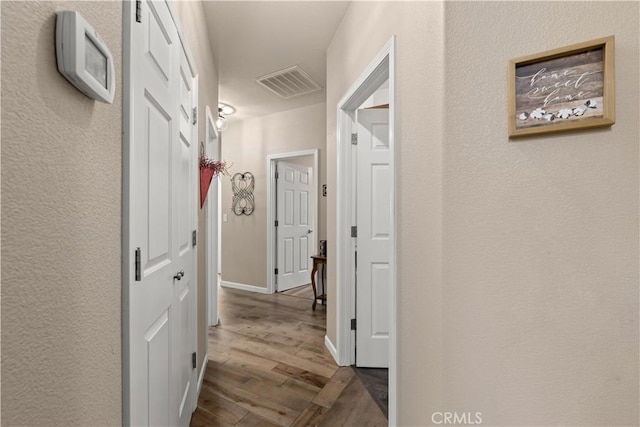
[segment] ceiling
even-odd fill
[[[326,51],[344,15],[349,3],[345,1],[204,1],[203,5],[219,77],[219,101],[234,106],[237,110],[230,121],[256,117],[325,101],[326,71]],[[317,92],[286,99],[282,99],[257,83],[256,78],[294,65],[298,66],[318,82],[323,89]]]

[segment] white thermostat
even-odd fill
[[[56,52],[58,71],[77,88],[89,97],[96,100],[107,103],[112,103],[115,95],[115,70],[112,55],[104,42],[93,28],[78,12],[72,11],[57,12],[56,33]]]

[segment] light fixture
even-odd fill
[[[223,103],[219,103],[218,107],[219,111],[220,112],[225,116],[229,116],[235,113],[236,109],[232,106],[228,104]]]
[[[215,123],[216,129],[220,132],[221,132],[225,131],[228,127],[228,122],[224,116],[220,114],[220,111],[219,114],[218,118]]]
[[[225,131],[228,127],[229,123],[226,117],[235,113],[235,108],[228,104],[222,103],[218,103],[218,117],[215,123],[215,125],[218,131],[221,132]]]

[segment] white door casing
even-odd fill
[[[267,155],[266,160],[266,168],[269,181],[267,188],[266,200],[267,208],[267,239],[266,243],[267,265],[266,273],[267,279],[267,287],[266,292],[270,294],[276,292],[277,275],[275,273],[277,266],[277,228],[275,224],[277,212],[277,195],[276,172],[278,161],[289,161],[299,164],[297,160],[306,157],[312,158],[311,209],[313,213],[311,230],[318,230],[319,218],[318,205],[319,207],[319,149],[315,149],[304,150]],[[315,231],[310,234],[310,242],[311,248],[317,247],[319,237],[318,232]],[[312,250],[311,256],[317,252]]]
[[[196,182],[197,129],[193,122],[193,108],[197,103],[196,77],[184,50],[168,3],[141,1],[140,22],[136,22],[135,2],[125,2],[125,67],[127,76],[125,83],[125,142],[126,146],[125,173],[125,273],[123,343],[124,360],[123,411],[123,425],[188,425],[195,405],[195,372],[192,368],[192,354],[196,346],[196,258],[191,236],[196,227]],[[140,263],[132,262],[135,251],[139,253]]]
[[[217,303],[218,305],[219,253],[219,185],[220,179],[215,177],[211,183],[207,197],[207,260],[206,264],[207,278],[207,309],[208,325],[213,326],[217,325],[219,320]],[[219,140],[215,126],[215,121],[208,105],[206,106],[206,114],[205,135],[207,156],[212,159],[219,160]]]
[[[390,280],[389,267],[392,250],[390,238],[392,201],[390,188],[391,180],[389,161],[389,109],[357,110],[357,183],[356,196],[357,240],[357,271],[356,314],[357,321],[356,338],[356,365],[360,367],[387,368],[389,361],[389,302]]]
[[[277,281],[278,291],[283,291],[310,283],[311,259],[311,233],[316,232],[312,228],[312,168],[285,162],[280,160],[277,164],[277,212],[276,216],[278,224],[277,229],[277,266],[278,270]]]
[[[392,205],[390,239],[392,243],[391,261],[389,265],[390,289],[388,295],[389,305],[389,426],[398,424],[397,369],[398,365],[397,352],[397,291],[398,287],[396,274],[397,230],[396,214],[397,206],[396,174],[400,168],[396,169],[395,152],[397,144],[395,75],[396,73],[395,36],[392,35],[338,102],[336,110],[337,178],[336,189],[336,209],[337,213],[335,256],[328,261],[335,263],[335,305],[337,325],[337,335],[334,341],[325,335],[326,346],[340,366],[355,365],[356,359],[355,331],[351,330],[351,321],[356,315],[354,245],[354,239],[349,237],[354,220],[352,216],[352,204],[355,197],[355,180],[352,176],[353,158],[352,134],[357,132],[355,120],[356,111],[388,80],[390,170],[391,180],[390,185]]]

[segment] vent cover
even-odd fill
[[[314,92],[322,89],[320,85],[315,81],[305,72],[297,66],[295,66],[260,77],[255,81],[282,98],[286,99]]]

